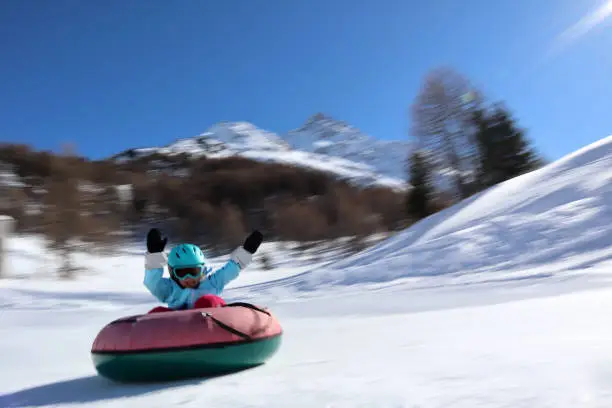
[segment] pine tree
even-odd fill
[[[486,188],[533,170],[542,165],[542,161],[530,145],[525,135],[525,131],[519,128],[506,108],[499,104],[494,107],[490,113],[481,111],[474,115],[474,123],[478,129],[477,136],[480,157],[479,182],[482,187]]]
[[[424,153],[415,150],[410,159],[409,182],[413,188],[408,192],[407,201],[407,215],[417,220],[427,217],[432,213],[431,197],[433,190],[431,186],[431,173],[427,159]]]

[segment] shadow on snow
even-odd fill
[[[35,386],[11,393],[0,395],[0,406],[8,408],[54,406],[60,404],[85,403],[92,403],[114,399],[134,397],[189,385],[198,385],[215,378],[232,375],[231,373],[222,375],[167,382],[153,382],[137,384],[126,384],[116,383],[96,375],[82,377]]]

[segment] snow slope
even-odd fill
[[[115,160],[125,160],[155,153],[166,155],[186,154],[195,157],[221,158],[237,155],[256,160],[274,162],[310,168],[334,174],[338,177],[362,185],[380,185],[400,189],[406,188],[405,161],[408,155],[408,144],[401,141],[389,141],[377,140],[347,125],[327,117],[319,117],[314,116],[303,126],[282,136],[259,128],[247,122],[224,122],[214,125],[205,132],[195,137],[182,139],[163,147],[151,147],[131,149],[114,156]]]
[[[334,264],[322,271],[313,271],[296,279],[294,283],[304,289],[313,290],[321,286],[322,281],[331,286],[359,284],[366,282],[381,283],[403,278],[406,285],[444,281],[444,284],[525,278],[540,276],[571,276],[610,259],[612,238],[612,136],[569,155],[546,167],[498,185],[433,216],[373,248],[358,255]]]
[[[17,237],[10,239],[9,261],[20,277],[0,280],[0,406],[191,407],[546,407],[612,407],[612,328],[609,315],[612,300],[612,135],[542,169],[506,182],[432,217],[354,257],[334,253],[310,266],[306,257],[295,260],[269,242],[263,250],[273,251],[280,267],[272,271],[261,271],[257,262],[232,284],[226,295],[229,300],[248,300],[269,306],[279,318],[286,332],[282,349],[266,365],[234,375],[166,384],[140,385],[114,385],[96,376],[87,353],[94,337],[101,326],[118,317],[145,311],[156,304],[143,289],[141,247],[109,258],[80,253],[78,263],[89,266],[89,272],[74,282],[55,282],[44,274],[56,263],[35,237]]]

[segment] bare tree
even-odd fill
[[[430,72],[425,79],[424,84],[416,98],[411,110],[412,116],[412,134],[416,138],[418,150],[428,152],[438,174],[450,174],[457,194],[461,200],[469,195],[468,178],[474,173],[478,158],[477,144],[475,138],[475,131],[470,120],[474,108],[480,105],[481,98],[479,94],[465,77],[449,68],[439,68]]]
[[[79,182],[78,176],[70,160],[56,160],[52,174],[47,180],[45,187],[46,193],[44,199],[44,231],[49,240],[49,247],[58,253],[62,261],[59,271],[60,278],[72,278],[75,271],[72,262],[72,256],[74,240],[79,238],[83,228],[83,215],[81,209]],[[67,158],[72,156],[72,149],[69,147],[64,149],[63,156]]]
[[[45,197],[44,222],[44,230],[45,234],[49,239],[49,248],[56,251],[62,260],[62,264],[59,268],[59,273],[61,277],[66,278],[72,277],[74,270],[72,266],[71,258],[74,242],[70,242],[74,239],[78,237],[80,226],[81,217],[79,213],[78,190],[75,183],[70,180],[62,181],[56,179],[50,181],[47,185],[47,193]]]
[[[234,248],[241,243],[246,235],[246,229],[243,221],[241,212],[237,206],[227,203],[225,203],[219,208],[220,212],[218,215],[221,221],[220,235],[221,243],[221,247],[224,247],[229,250]]]

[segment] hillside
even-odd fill
[[[596,276],[589,272],[612,261],[612,135],[562,158],[540,169],[499,184],[417,223],[378,245],[356,255],[335,263],[322,270],[314,270],[280,283],[297,291],[319,291],[323,286],[337,291],[339,286],[350,292],[353,285],[361,291],[366,283],[373,287],[395,285],[398,280],[407,288],[441,285],[463,285],[481,282],[502,282],[520,280],[538,280],[558,282],[568,279],[586,279],[595,283]]]
[[[87,269],[75,281],[57,281],[47,271],[62,259],[51,256],[37,236],[19,236],[8,239],[9,263],[19,271],[13,277],[0,280],[0,309],[4,336],[0,336],[0,351],[2,355],[0,405],[8,407],[45,406],[148,407],[152,406],[279,407],[347,406],[404,407],[605,407],[612,405],[610,387],[612,330],[609,323],[612,293],[612,135],[543,168],[500,184],[441,212],[350,258],[333,250],[317,254],[267,241],[251,266],[233,282],[223,296],[230,301],[249,301],[271,308],[286,331],[281,349],[266,365],[232,375],[180,382],[117,386],[95,375],[88,351],[99,328],[119,317],[143,313],[159,303],[142,286],[142,243],[109,257],[80,251],[76,261]],[[262,270],[263,253],[274,253],[275,269]],[[214,258],[218,266],[226,257]]]
[[[278,135],[246,122],[222,122],[211,127],[205,132],[195,137],[180,139],[166,146],[135,148],[122,152],[112,157],[116,161],[123,162],[154,154],[171,156],[184,154],[193,157],[221,158],[235,156],[240,156],[260,161],[286,164],[309,168],[330,173],[341,179],[363,186],[380,186],[402,189],[406,189],[406,176],[405,165],[408,155],[408,142],[378,140],[343,122],[337,121],[325,115],[317,114],[307,120],[304,125],[283,135]]]
[[[411,221],[406,217],[404,192],[385,187],[363,188],[339,179],[328,172],[293,165],[251,159],[240,156],[189,159],[183,155],[165,155],[158,152],[123,162],[107,160],[93,161],[71,154],[59,154],[34,150],[31,146],[0,144],[0,191],[5,199],[0,202],[0,212],[17,218],[18,231],[44,234],[59,245],[66,245],[66,239],[82,239],[93,245],[118,245],[122,239],[131,238],[153,223],[163,226],[167,233],[176,239],[191,240],[216,249],[234,245],[252,228],[262,229],[268,236],[283,240],[309,241],[354,236],[359,241],[374,233],[394,231]]]

